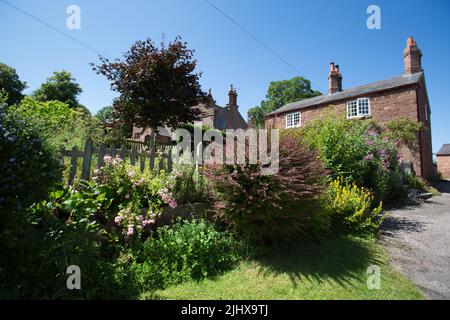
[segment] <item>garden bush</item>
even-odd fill
[[[376,200],[387,203],[407,197],[402,183],[399,164],[399,150],[402,145],[412,145],[414,141],[413,136],[417,134],[418,126],[408,124],[413,121],[406,119],[394,120],[381,127],[370,120],[347,120],[343,114],[336,114],[336,110],[331,108],[319,118],[306,125],[300,129],[288,130],[283,134],[296,136],[300,140],[306,142],[310,148],[318,151],[322,160],[334,179],[341,177],[347,182],[353,182],[374,192]],[[405,125],[403,131],[398,123]]]
[[[25,209],[34,202],[39,200],[46,196],[53,186],[60,181],[62,168],[56,153],[41,135],[38,129],[33,126],[25,119],[17,117],[10,113],[6,106],[5,101],[6,97],[0,97],[0,207],[1,212],[0,219],[0,231],[8,224],[14,224],[18,221],[13,217],[22,214]]]
[[[288,136],[280,139],[280,153],[279,172],[274,175],[263,175],[259,164],[225,165],[216,167],[212,166],[205,169],[205,173],[214,189],[213,195],[214,199],[215,218],[225,224],[235,234],[253,242],[264,243],[286,239],[306,234],[310,217],[320,211],[320,205],[316,198],[322,193],[327,172],[318,158],[316,152],[310,151],[302,145],[293,137]]]
[[[194,164],[183,164],[175,167],[172,173],[168,176],[169,183],[173,192],[173,196],[179,204],[188,203],[194,203],[207,202],[209,198],[209,194],[207,186],[207,182],[204,178],[196,169]]]
[[[324,201],[326,205],[326,209],[331,219],[332,227],[339,231],[362,232],[375,232],[379,227],[383,219],[381,215],[382,207],[381,201],[378,206],[374,208],[374,198],[369,191],[363,188],[359,187],[354,183],[345,183],[342,177],[331,181],[324,196]]]
[[[439,194],[439,191],[438,191],[427,183],[424,179],[419,176],[417,176],[413,174],[405,174],[403,177],[404,183],[410,188],[416,189],[421,192],[433,193],[434,195]]]
[[[145,291],[159,289],[191,279],[198,279],[215,276],[232,268],[239,261],[240,251],[240,246],[229,233],[216,230],[214,226],[202,220],[178,220],[174,225],[158,228],[157,237],[147,239],[139,259],[132,264],[131,269],[141,291]]]

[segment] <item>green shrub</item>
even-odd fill
[[[41,135],[39,130],[30,124],[27,120],[16,116],[7,110],[4,99],[0,95],[0,211],[0,237],[7,228],[20,228],[19,224],[23,221],[23,213],[29,205],[44,198],[51,189],[60,181],[62,168],[56,153]]]
[[[170,186],[173,191],[173,195],[177,202],[181,204],[184,203],[193,203],[206,202],[209,196],[208,191],[206,180],[203,176],[196,171],[195,165],[191,164],[184,164],[182,165],[176,166],[171,174],[168,178]]]
[[[381,218],[382,205],[381,201],[377,208],[373,208],[373,197],[370,192],[363,188],[358,187],[355,183],[350,184],[345,182],[342,178],[331,181],[325,194],[325,198],[326,208],[331,218],[333,227],[339,230],[354,232],[375,231],[379,228],[383,219]]]
[[[426,181],[419,176],[417,176],[413,174],[406,174],[403,176],[404,182],[410,188],[416,189],[422,192],[432,193],[435,195],[439,194],[439,191],[438,191],[427,183]]]
[[[214,189],[213,195],[214,199],[215,218],[226,225],[235,235],[253,242],[264,243],[289,239],[306,234],[310,217],[318,212],[320,206],[316,198],[323,190],[323,183],[327,174],[315,152],[308,150],[293,137],[288,136],[280,140],[280,159],[278,173],[271,175],[262,174],[260,165],[256,164],[234,165],[226,165],[206,168],[205,172],[207,177]]]
[[[174,225],[158,228],[157,238],[150,238],[145,242],[143,251],[139,260],[134,262],[131,267],[136,280],[141,290],[154,290],[192,279],[198,279],[217,275],[235,266],[239,259],[239,245],[228,233],[218,231],[210,224],[202,220],[196,220],[188,221],[179,219]]]
[[[399,149],[404,140],[408,142],[411,135],[410,129],[403,131],[393,124],[387,123],[388,129],[383,129],[372,121],[359,119],[351,120],[346,119],[345,115],[337,114],[332,107],[321,117],[315,120],[298,130],[287,130],[286,134],[294,135],[299,139],[305,141],[311,148],[319,151],[320,157],[334,180],[342,176],[346,182],[354,182],[374,192],[376,200],[388,203],[406,197],[406,190],[403,188],[399,165]]]

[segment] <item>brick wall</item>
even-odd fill
[[[367,94],[360,97],[366,97],[370,98],[371,108],[371,118],[381,124],[393,119],[408,118],[414,121],[424,120],[425,116],[425,110],[428,110],[426,127],[422,131],[418,137],[419,149],[421,150],[414,151],[404,147],[400,152],[402,159],[412,161],[416,173],[426,178],[430,178],[433,174],[434,168],[432,161],[430,120],[429,108],[424,107],[428,104],[428,100],[425,87],[423,80],[421,86],[414,85],[397,88],[391,90]],[[301,110],[301,123],[303,125],[318,117],[330,104],[309,107]],[[285,129],[285,113],[265,117],[265,122],[266,128],[272,128]],[[347,100],[332,102],[338,112],[342,114],[346,114],[346,102],[357,98],[357,96]],[[421,159],[423,159],[423,169],[422,163]]]
[[[439,155],[436,157],[437,161],[437,168],[444,178],[450,179],[450,155]]]

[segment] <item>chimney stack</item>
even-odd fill
[[[418,47],[416,41],[412,38],[414,37],[409,37],[407,40],[407,44],[405,49],[404,50],[404,75],[410,75],[422,71],[421,62],[422,55],[421,51]]]
[[[339,65],[335,65],[333,61],[330,64],[330,69],[328,79],[329,80],[328,93],[331,94],[342,91],[342,76],[339,69]]]
[[[229,101],[228,105],[231,106],[236,106],[237,108],[237,93],[235,89],[234,90],[233,86],[232,84],[229,93],[228,92],[229,97]]]

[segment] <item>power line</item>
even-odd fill
[[[46,22],[30,13],[15,5],[5,0],[0,0],[0,2],[2,2],[6,5],[19,12],[37,22],[56,32],[65,37],[90,50],[102,56],[107,56],[102,53],[102,52],[87,44],[66,33],[54,26]]]
[[[204,1],[232,23],[242,31],[252,38],[256,41],[271,53],[296,72],[296,73],[301,74],[299,70],[291,64],[274,50],[272,48],[246,29],[235,20],[228,15],[208,0],[204,0]]]

